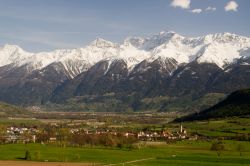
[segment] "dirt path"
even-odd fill
[[[122,165],[134,163],[143,161],[155,159],[156,158],[147,158],[143,159],[140,159],[126,162],[113,164],[103,165],[105,166],[109,166]]]
[[[95,166],[95,164],[87,163],[75,163],[59,162],[35,162],[29,161],[31,162],[27,161],[0,161],[0,166]]]

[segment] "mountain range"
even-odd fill
[[[134,37],[130,37],[124,40],[122,44],[115,43],[98,38],[83,48],[57,50],[50,52],[30,53],[15,45],[6,45],[0,49],[0,101],[7,102],[12,104],[28,106],[33,105],[45,105],[49,103],[63,103],[77,99],[79,103],[97,102],[101,100],[110,103],[110,98],[120,105],[127,105],[134,110],[138,110],[145,98],[157,98],[163,96],[167,96],[169,101],[187,96],[195,100],[210,94],[228,94],[236,90],[250,87],[250,38],[230,33],[221,33],[211,34],[199,37],[186,37],[170,31],[171,32],[161,32],[148,38]],[[166,108],[169,102],[163,102],[161,108],[156,108],[159,110]],[[110,107],[115,106],[111,104]]]

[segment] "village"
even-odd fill
[[[55,124],[51,124],[44,127],[24,127],[10,126],[6,128],[6,131],[1,131],[0,142],[1,144],[8,143],[53,143],[62,142],[62,140],[69,140],[72,136],[83,135],[87,137],[94,137],[111,136],[118,137],[116,136],[127,138],[132,138],[137,141],[163,141],[171,140],[194,139],[198,139],[189,136],[186,129],[185,130],[181,124],[178,131],[172,132],[165,130],[159,131],[147,130],[143,130],[135,132],[125,131],[120,131],[115,129],[103,128],[100,127],[92,129],[77,127],[60,127]]]

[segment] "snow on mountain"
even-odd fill
[[[18,46],[14,45],[10,45],[6,44],[3,48],[0,48],[0,67],[3,66],[11,64],[17,65],[20,64],[24,64],[26,59],[27,59],[32,56],[32,54],[27,52],[26,52]]]
[[[158,59],[173,59],[179,63],[188,63],[196,60],[200,63],[204,62],[217,64],[218,66],[222,68],[226,65],[231,63],[240,58],[250,57],[250,38],[228,33],[219,33],[193,38],[182,36],[174,32],[162,32],[149,38],[133,37],[127,38],[122,44],[118,44],[98,38],[85,47],[74,49],[66,49],[56,50],[52,52],[30,53],[23,50],[20,47],[12,45],[6,45],[2,48],[0,48],[0,67],[6,65],[13,64],[16,66],[29,65],[34,70],[41,69],[53,63],[62,63],[64,67],[70,74],[72,78],[85,71],[98,62],[104,60],[112,61],[120,59],[125,61],[127,63],[127,67],[131,70],[135,66],[144,60],[151,61]]]
[[[201,44],[197,45],[194,45],[195,40],[191,40],[189,39],[174,33],[171,33],[172,35],[170,39],[166,42],[159,46],[153,49],[152,52],[153,57],[157,58],[160,57],[166,57],[175,59],[178,63],[187,63],[193,61],[198,54],[197,54],[201,48],[204,46]]]
[[[204,37],[202,39],[204,43],[207,43],[207,46],[202,55],[198,58],[198,62],[203,62],[214,63],[218,65],[219,67],[223,67],[223,66],[231,63],[238,59],[242,58],[244,55],[245,50],[250,48],[250,38],[248,38],[228,33],[219,33],[221,34],[208,35]]]
[[[250,39],[246,37],[239,36],[234,34],[226,33],[220,33],[218,34],[208,35],[203,37],[191,38],[181,36],[177,34],[172,35],[171,39],[165,43],[153,49],[153,56],[158,57],[168,57],[176,59],[180,63],[188,63],[196,60],[201,63],[204,62],[217,64],[221,69],[225,64],[232,63],[236,59],[243,57],[242,53],[245,49],[250,48]]]

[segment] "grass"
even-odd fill
[[[20,118],[10,119],[4,118],[0,118],[0,125],[16,125],[18,126],[23,124],[29,126],[40,125],[43,123],[40,120],[28,118]]]
[[[120,163],[143,159],[149,159],[147,160],[123,164],[125,165],[141,165],[145,166],[150,165],[150,166],[155,165],[203,165],[250,165],[250,142],[224,141],[226,148],[222,153],[221,157],[218,157],[216,152],[210,150],[212,142],[204,141],[181,141],[174,144],[168,144],[164,143],[160,144],[149,144],[143,145],[138,149],[128,150],[100,148],[96,147],[92,148],[88,147],[83,148],[69,147],[59,147],[51,145],[31,144],[16,144],[0,145],[0,160],[18,160],[24,156],[26,150],[30,151],[32,160],[37,161],[58,161],[79,162],[102,163],[103,165],[108,164]],[[237,145],[242,144],[245,148],[242,157],[237,150]],[[122,164],[116,164],[121,166]]]
[[[234,137],[238,134],[246,134],[250,133],[250,118],[229,118],[225,119],[219,120],[199,121],[189,122],[184,122],[183,125],[188,131],[189,133],[194,132],[192,133],[197,133],[204,136],[217,137]],[[173,124],[168,126],[171,128],[172,127],[177,127],[177,124]]]
[[[64,162],[74,162],[97,163],[104,165],[110,164],[132,166],[138,165],[139,166],[163,166],[167,165],[172,166],[180,166],[184,165],[201,166],[225,165],[230,166],[250,165],[250,142],[224,140],[225,148],[220,157],[218,157],[216,152],[210,150],[213,141],[190,141],[187,140],[183,141],[179,141],[173,144],[159,143],[153,143],[151,142],[146,144],[142,143],[135,145],[137,148],[131,150],[123,149],[114,149],[102,147],[85,147],[81,148],[77,147],[60,147],[53,145],[31,144],[12,144],[0,145],[0,160],[22,160],[27,149],[31,155],[31,160],[35,161]],[[228,119],[203,121],[189,122],[182,123],[189,133],[197,133],[206,136],[214,137],[235,136],[238,134],[246,134],[250,133],[250,118],[226,118]],[[17,119],[13,120],[9,119],[0,119],[0,125],[13,124],[38,124],[43,123],[38,120],[26,119]],[[179,130],[180,124],[171,123],[165,125],[165,129],[174,130]],[[157,130],[161,130],[161,125],[151,126]],[[241,156],[238,150],[239,144],[243,148]],[[131,126],[136,125],[132,123]],[[139,125],[138,127],[144,127]]]

